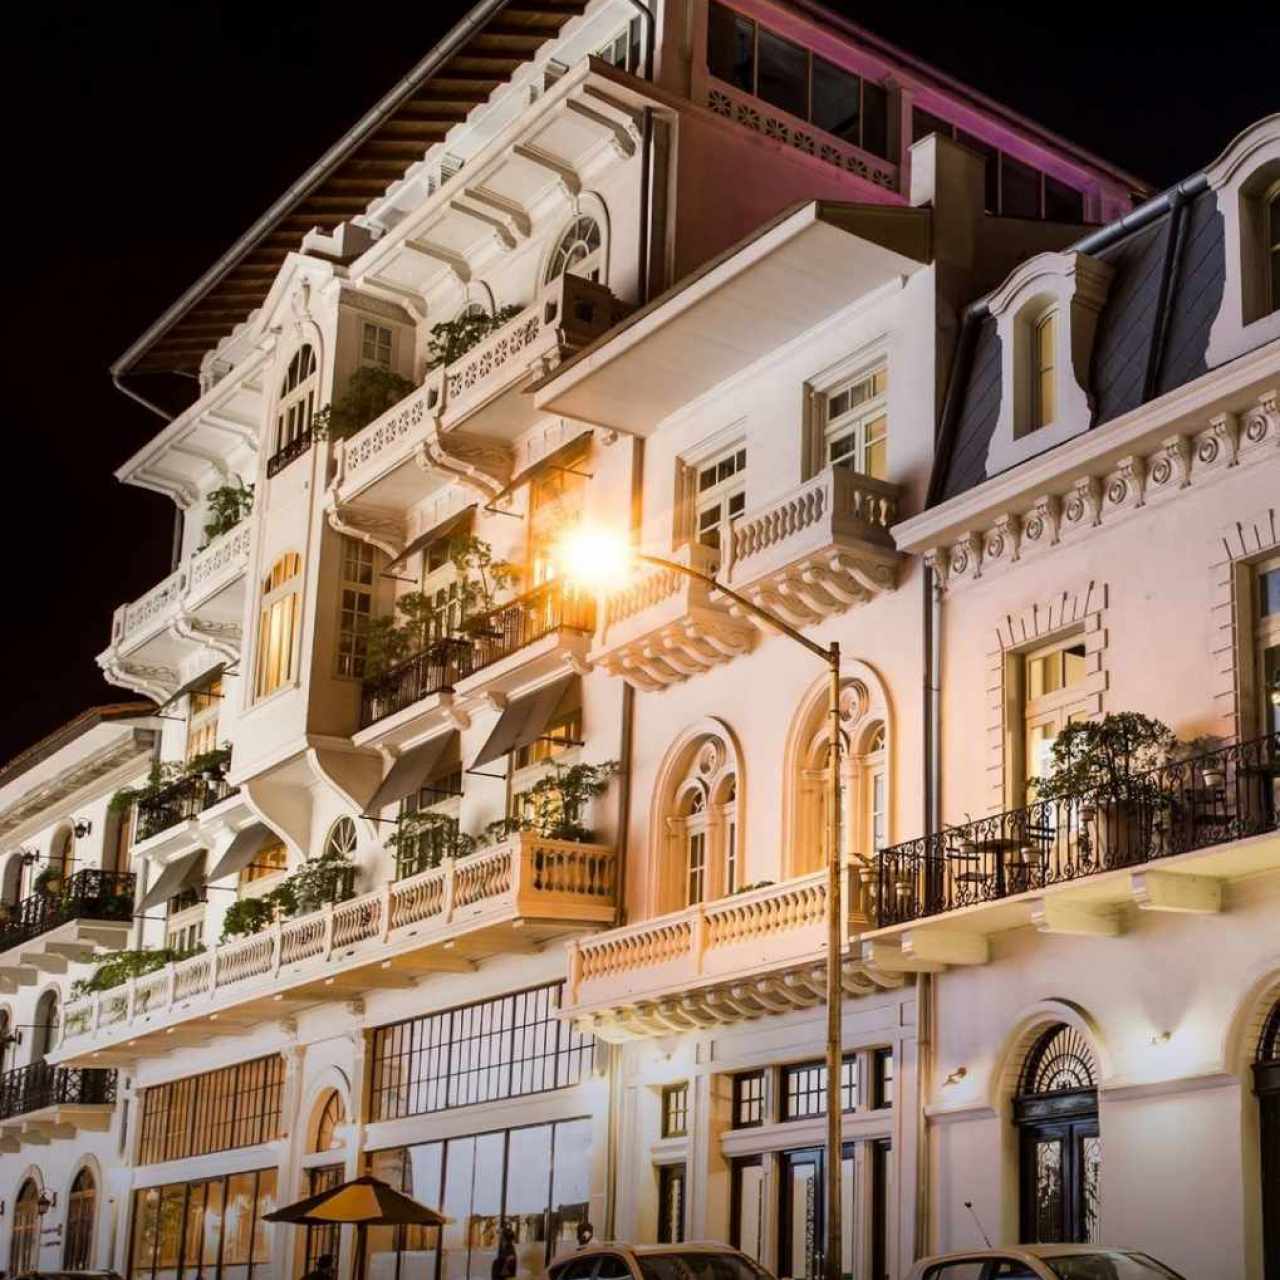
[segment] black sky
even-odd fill
[[[93,659],[106,643],[113,607],[144,592],[168,572],[173,507],[166,498],[118,485],[111,472],[161,425],[112,389],[106,367],[313,159],[420,57],[467,6],[454,0],[398,4],[66,3],[55,0],[6,17],[9,340],[4,406],[7,474],[0,524],[12,577],[1,641],[9,691],[0,732],[0,762],[92,703],[130,697],[102,682]],[[1169,6],[990,5],[886,1],[881,5],[835,4],[853,19],[1159,187],[1209,162],[1240,128],[1280,106],[1275,71],[1280,21],[1265,9],[1219,3],[1184,13]]]

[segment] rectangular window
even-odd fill
[[[735,1074],[732,1084],[732,1127],[736,1129],[758,1127],[764,1123],[766,1114],[766,1074],[763,1069]]]
[[[688,1109],[688,1083],[682,1083],[663,1088],[661,1097],[662,1101],[662,1117],[661,1132],[663,1138],[681,1137],[687,1135]]]
[[[746,448],[737,448],[698,466],[697,473],[697,491],[695,499],[695,524],[697,541],[708,548],[719,549],[733,519],[745,510],[745,484]]]
[[[875,1051],[872,1057],[873,1083],[873,1108],[878,1109],[886,1109],[892,1107],[894,1098],[893,1086],[894,1082],[894,1061],[892,1048],[883,1048]]]
[[[288,856],[286,847],[282,841],[272,840],[261,848],[254,856],[254,860],[239,873],[239,885],[243,886],[282,874],[288,869]]]
[[[222,700],[223,688],[221,675],[215,677],[189,695],[187,715],[187,745],[186,756],[188,760],[215,750],[218,745],[219,714]]]
[[[276,1208],[276,1169],[271,1168],[207,1180],[171,1184],[135,1191],[129,1266],[130,1280],[174,1280],[175,1276],[199,1277],[203,1280],[269,1280],[272,1275],[270,1257],[273,1226],[263,1218]]]
[[[685,1238],[686,1168],[685,1164],[660,1165],[658,1170],[659,1198],[657,1239],[659,1243],[682,1243]]]
[[[271,1141],[280,1136],[281,1101],[284,1073],[284,1061],[276,1054],[143,1090],[140,1163],[149,1164],[191,1157]]]
[[[706,879],[707,867],[706,852],[707,832],[704,830],[689,832],[687,846],[687,903],[691,906],[703,902],[706,895]]]
[[[366,666],[369,623],[371,619],[375,578],[375,548],[370,544],[345,535],[342,539],[337,651],[337,674],[342,677],[363,678]]]
[[[1280,733],[1280,557],[1259,564],[1255,571],[1257,590],[1257,610],[1254,621],[1254,637],[1255,659],[1262,704],[1259,719],[1265,733]]]
[[[826,460],[833,465],[839,465],[876,479],[887,480],[887,367],[881,367],[826,395],[824,441]]]
[[[594,1040],[557,1017],[564,983],[552,984],[379,1027],[373,1037],[372,1119],[376,1121],[430,1113],[484,1101],[535,1094],[580,1083],[592,1070]]]
[[[1055,375],[1056,312],[1049,311],[1035,323],[1033,331],[1032,354],[1031,408],[1030,425],[1033,430],[1053,424],[1056,412]]]
[[[821,1061],[788,1065],[782,1069],[781,1101],[782,1105],[782,1119],[787,1121],[811,1118],[826,1115],[826,1066]],[[855,1057],[846,1057],[842,1064],[841,1097],[842,1111],[852,1111],[857,1105],[857,1063]]]
[[[761,1155],[737,1158],[731,1161],[732,1174],[730,1244],[760,1264],[764,1261],[765,1187],[763,1161]]]
[[[1082,714],[1080,687],[1087,675],[1086,649],[1082,639],[1076,635],[1026,653],[1022,659],[1023,727],[1023,781],[1028,790],[1034,791],[1034,779],[1044,776],[1050,766],[1053,741],[1065,725]]]
[[[423,823],[412,839],[404,839],[407,828],[401,827],[402,840],[396,845],[396,879],[404,879],[439,865],[444,857],[457,855],[456,837],[459,829],[460,801],[463,789],[463,775],[460,763],[455,758],[454,764],[445,766],[446,771],[435,777],[415,795],[406,798],[401,807],[401,818],[416,814],[437,815],[440,821],[432,824]]]
[[[392,362],[392,330],[365,320],[362,324],[361,361],[362,366],[391,370]]]
[[[888,93],[883,87],[832,63],[725,6],[715,3],[710,6],[708,26],[708,68],[712,76],[884,159],[888,156]]]
[[[572,456],[557,465],[548,467],[531,480],[529,496],[528,545],[529,585],[534,588],[554,579],[557,573],[560,545],[573,524],[581,518],[589,479],[585,467],[588,445],[574,451]]]

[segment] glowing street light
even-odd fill
[[[823,1272],[826,1280],[842,1280],[842,1207],[841,1186],[843,1166],[841,1091],[843,1056],[841,1016],[842,921],[840,847],[840,653],[838,641],[822,647],[779,617],[717,581],[714,576],[674,561],[641,553],[614,530],[579,525],[562,540],[556,556],[563,576],[593,590],[616,589],[628,581],[638,563],[656,566],[705,583],[827,663],[829,675],[828,711],[831,727],[827,808],[827,854],[826,1077],[827,1081],[826,1134],[826,1243]]]

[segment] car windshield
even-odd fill
[[[1106,1250],[1090,1253],[1078,1253],[1056,1256],[1042,1256],[1042,1260],[1060,1280],[1184,1280],[1178,1274],[1145,1254],[1123,1251]]]
[[[768,1280],[768,1274],[742,1255],[727,1252],[723,1253],[696,1251],[675,1251],[668,1253],[638,1255],[636,1259],[644,1280]]]

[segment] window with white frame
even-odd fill
[[[686,860],[686,904],[691,906],[707,900],[707,862],[708,820],[706,796],[700,792],[693,792],[687,798],[684,816]]]
[[[374,546],[345,534],[342,538],[337,647],[337,674],[342,677],[363,678],[366,667],[369,623],[372,613],[376,568],[376,552]]]
[[[1255,574],[1257,604],[1254,616],[1254,649],[1258,683],[1261,694],[1259,721],[1265,733],[1280,733],[1280,556],[1258,564]]]
[[[1013,799],[1034,799],[1035,780],[1046,775],[1050,767],[1053,742],[1066,725],[1088,713],[1084,700],[1087,696],[1082,688],[1088,673],[1083,635],[1076,633],[1028,651],[1022,658],[1022,752],[1024,796]]]
[[[461,799],[463,792],[463,775],[460,759],[455,755],[443,763],[427,783],[401,803],[399,838],[396,844],[396,879],[404,879],[440,865],[444,857],[457,853]]]
[[[368,321],[362,321],[360,362],[362,366],[390,370],[392,366],[392,345],[393,337],[391,328]]]
[[[219,714],[223,696],[223,684],[221,675],[217,675],[190,693],[188,699],[186,756],[188,760],[215,750],[218,744]]]
[[[1057,316],[1056,310],[1049,310],[1032,322],[1028,347],[1028,355],[1031,363],[1029,387],[1029,407],[1027,430],[1035,430],[1051,425],[1056,417],[1056,389],[1055,384]]]
[[[696,539],[700,544],[717,550],[721,548],[733,519],[745,510],[745,475],[747,452],[745,447],[737,446],[698,465],[694,512],[694,526]]]
[[[184,891],[167,900],[166,909],[165,946],[171,950],[178,952],[193,951],[203,945],[206,896],[204,888],[192,888]]]
[[[862,784],[862,811],[864,818],[863,848],[878,854],[887,844],[887,810],[886,737],[884,723],[874,723],[864,736],[859,759],[859,768]]]
[[[296,441],[310,434],[318,387],[318,365],[314,350],[310,344],[303,344],[291,359],[281,386],[280,400],[277,409],[276,453],[283,451]]]
[[[602,254],[603,238],[600,225],[594,217],[585,214],[575,217],[559,238],[549,260],[545,278],[547,284],[563,275],[572,274],[598,282],[602,279]]]
[[[457,567],[453,559],[454,540],[447,536],[433,541],[423,550],[421,592],[430,604],[429,641],[435,641],[456,635],[462,624],[464,612],[464,597]]]
[[[297,679],[299,665],[300,591],[301,557],[291,552],[278,558],[262,582],[262,598],[260,606],[257,657],[255,676],[255,697],[260,700]]]
[[[712,901],[739,891],[745,882],[745,865],[740,837],[736,775],[722,742],[710,737],[694,754],[691,768],[675,790],[665,823],[670,844],[670,869],[681,889],[681,896],[672,906],[681,907]]]
[[[887,441],[888,425],[887,402],[888,380],[887,367],[882,365],[874,370],[861,374],[852,381],[828,393],[825,398],[824,453],[827,462],[881,480],[887,479]]]

